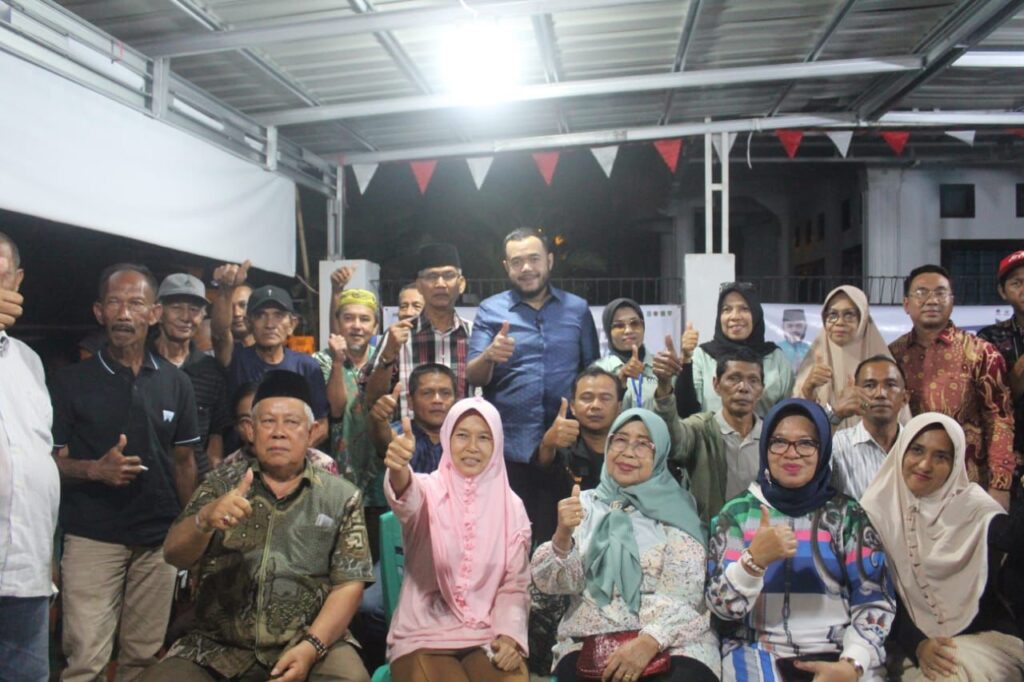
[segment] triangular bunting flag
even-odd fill
[[[881,131],[880,134],[897,156],[901,156],[909,138],[909,131]]]
[[[353,164],[351,167],[356,178],[360,194],[364,193],[375,174],[378,168],[378,164],[373,163],[371,164]]]
[[[976,131],[972,130],[952,130],[944,132],[946,135],[963,142],[973,147]]]
[[[852,131],[831,131],[826,133],[827,137],[831,140],[842,157],[846,159],[852,138]]]
[[[785,130],[781,129],[775,131],[775,135],[780,141],[786,154],[790,159],[794,158],[803,138],[803,132],[799,130]]]
[[[606,176],[610,177],[615,161],[619,147],[613,146],[592,148],[591,152],[599,164]]]
[[[1010,128],[1007,132],[1012,135],[1024,138],[1024,128]]]
[[[719,159],[723,161],[727,159],[730,153],[736,137],[735,133],[726,133],[727,137],[727,147],[724,151],[724,155],[725,159],[723,157],[723,151],[721,148],[720,135],[716,134],[712,134],[712,143],[715,151]]]
[[[560,157],[560,152],[556,151],[550,152],[536,152],[532,154],[533,159],[545,182],[550,187],[552,179]]]
[[[683,142],[681,138],[658,140],[654,142],[654,146],[670,171],[674,174],[676,170]]]
[[[410,165],[420,191],[421,195],[425,193],[437,165],[437,160],[423,160],[419,161],[411,161]]]
[[[466,160],[468,167],[477,189],[479,190],[484,182],[489,171],[489,169],[493,161],[493,157],[483,157],[467,158]]]

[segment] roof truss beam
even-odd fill
[[[910,71],[921,69],[922,63],[919,57],[895,57],[874,59],[857,59],[702,70],[694,72],[672,73],[574,81],[523,86],[509,91],[502,103],[554,100],[565,98],[686,89],[767,82],[837,77]],[[479,104],[465,97],[449,94],[436,94],[330,105],[313,108],[302,108],[263,114],[256,118],[268,125],[284,126],[337,120],[473,106]]]

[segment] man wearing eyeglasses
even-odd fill
[[[1015,465],[1013,450],[1013,417],[1004,359],[993,345],[955,326],[950,320],[954,299],[949,272],[940,266],[929,264],[913,269],[905,280],[903,307],[913,322],[913,329],[890,344],[890,351],[905,375],[910,408],[914,415],[934,411],[951,416],[964,427],[967,445],[967,469],[970,480],[979,483],[1006,509],[1009,505],[1009,493]]]
[[[428,244],[420,248],[417,258],[416,285],[426,304],[418,317],[401,320],[392,325],[382,339],[372,363],[363,369],[359,380],[365,395],[365,405],[374,406],[381,397],[391,393],[398,382],[408,387],[410,374],[417,366],[428,363],[437,363],[451,368],[456,374],[456,400],[466,397],[470,389],[467,377],[468,344],[472,326],[457,314],[454,306],[466,288],[457,248],[448,244]],[[401,415],[412,419],[413,414],[406,395],[399,397]]]
[[[157,300],[161,307],[161,316],[158,324],[159,334],[153,342],[153,348],[162,357],[183,371],[189,377],[195,394],[199,433],[202,439],[196,448],[196,462],[199,477],[203,478],[213,468],[218,466],[223,457],[223,431],[231,425],[227,402],[225,377],[214,358],[196,348],[194,340],[206,315],[208,304],[204,285],[199,279],[186,273],[176,273],[165,277],[158,291]]]

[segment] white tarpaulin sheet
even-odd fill
[[[252,260],[256,267],[288,275],[295,273],[295,183],[221,150],[201,140],[16,57],[0,52],[0,208],[105,232],[226,261]]]

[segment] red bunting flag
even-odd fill
[[[426,160],[424,161],[411,161],[410,165],[420,191],[421,195],[424,194],[431,180],[437,164],[437,160]]]
[[[532,154],[534,161],[546,184],[550,187],[560,156],[560,152],[555,151],[549,152],[536,152]]]
[[[786,154],[790,159],[794,158],[801,143],[804,133],[800,130],[787,130],[781,129],[774,132],[782,145]]]
[[[654,141],[654,145],[659,154],[671,172],[674,174],[676,170],[683,142],[680,137],[675,139],[667,139]]]
[[[908,141],[910,133],[907,131],[881,131],[880,134],[897,156],[901,156]]]
[[[1024,138],[1024,128],[1010,128],[1007,132],[1012,135]]]

